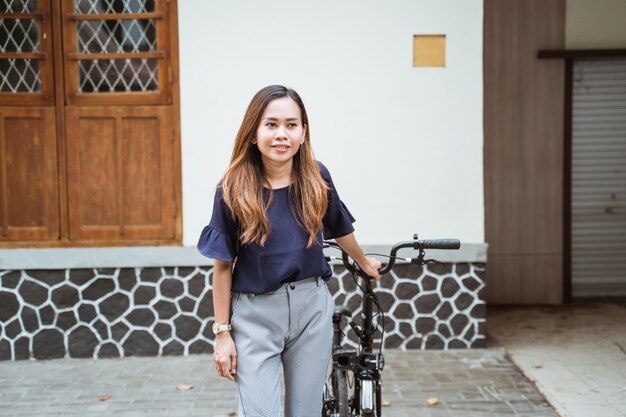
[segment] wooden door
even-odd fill
[[[0,182],[0,246],[78,246],[180,244],[182,237],[180,161],[177,29],[176,0],[0,0]]]
[[[164,0],[140,0],[129,2],[106,0],[63,0],[63,32],[66,110],[67,170],[69,213],[69,238],[73,241],[108,243],[157,243],[175,240],[176,197],[174,175],[176,154],[172,148],[176,137],[174,126],[171,87],[173,81],[171,35],[171,2]]]
[[[48,2],[20,1],[0,2],[0,241],[28,241],[55,240],[59,238],[59,213],[58,194],[59,178],[57,174],[57,140],[56,133],[50,12]]]

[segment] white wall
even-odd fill
[[[357,237],[362,244],[389,244],[410,238],[415,231],[423,238],[458,237],[464,242],[484,242],[482,98],[482,0],[408,0],[389,2],[366,0],[321,0],[304,2],[237,0],[221,1],[179,0],[179,32],[180,40],[184,245],[195,245],[199,232],[209,220],[214,189],[229,161],[232,144],[247,105],[256,91],[269,84],[282,84],[295,88],[304,100],[309,116],[315,156],[329,167],[341,196],[356,218]],[[445,34],[447,38],[447,68],[412,68],[412,40],[414,34]]]
[[[566,7],[566,49],[601,49],[626,48],[626,0],[567,0]]]

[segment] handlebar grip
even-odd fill
[[[456,239],[435,239],[433,240],[423,240],[419,241],[423,249],[437,249],[452,250],[460,248],[460,240]],[[416,247],[417,250],[417,244]]]
[[[414,239],[415,240],[396,243],[391,250],[389,263],[377,272],[382,275],[388,272],[394,267],[395,263],[396,254],[398,250],[412,248],[416,250],[433,249],[454,250],[460,248],[460,239],[442,239],[422,240],[418,240]],[[350,259],[347,253],[342,250],[342,258],[343,264],[349,271],[354,273],[357,269],[350,263]],[[327,245],[336,247],[342,249],[335,243],[325,242]]]

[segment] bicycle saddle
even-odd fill
[[[351,311],[345,307],[343,306],[335,306],[334,310],[334,314],[337,315],[344,315],[348,317],[352,316],[351,315]]]

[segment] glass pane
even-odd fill
[[[5,59],[0,59],[0,92],[23,93],[33,93],[41,91],[41,80],[40,61],[32,59],[22,59],[9,58]]]
[[[158,89],[157,66],[157,59],[131,59],[83,60],[78,62],[79,74],[79,91],[83,93],[106,92],[142,92],[155,91]]]
[[[31,19],[0,19],[0,52],[8,53],[39,52],[39,22]]]
[[[144,19],[142,20],[108,20],[80,21],[76,23],[77,27],[77,50],[81,53],[117,53],[150,52],[156,50],[156,25],[154,20],[150,19]]]
[[[79,14],[104,14],[127,13],[149,13],[155,11],[155,0],[75,0],[75,12]]]
[[[36,0],[0,0],[0,13],[31,13],[36,11]]]

